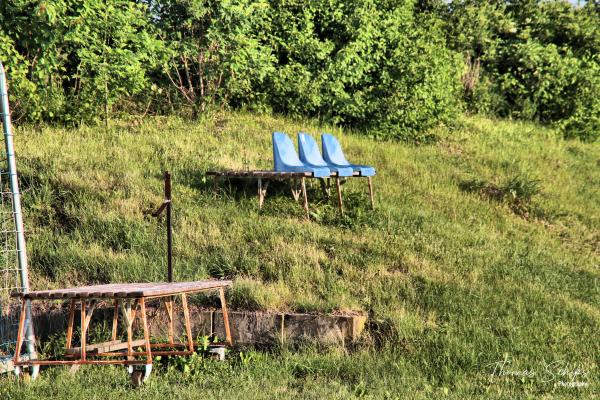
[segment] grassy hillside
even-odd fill
[[[179,280],[226,277],[236,280],[229,297],[234,308],[291,310],[323,312],[367,311],[372,319],[364,343],[350,350],[320,348],[309,344],[301,349],[279,348],[267,353],[253,352],[224,364],[205,362],[195,367],[198,377],[160,368],[149,386],[131,393],[123,369],[89,368],[72,378],[60,369],[44,371],[44,378],[28,386],[0,379],[0,395],[5,391],[10,398],[34,398],[42,393],[58,397],[117,398],[145,396],[276,398],[431,398],[450,397],[517,398],[591,398],[600,391],[600,270],[600,145],[563,140],[556,132],[535,125],[468,117],[458,123],[456,128],[438,132],[439,142],[422,146],[377,141],[314,123],[240,113],[225,113],[194,124],[174,119],[149,119],[141,124],[120,122],[108,128],[54,129],[17,129],[16,143],[24,195],[33,289],[93,282],[165,280],[164,227],[146,214],[161,202],[161,170],[170,169],[174,180],[175,278]],[[370,211],[364,180],[349,181],[344,187],[347,215],[339,218],[333,201],[323,200],[318,185],[310,186],[311,222],[304,221],[302,206],[294,202],[285,186],[272,186],[262,211],[256,206],[256,185],[239,183],[222,184],[217,194],[202,173],[210,169],[271,168],[271,131],[332,131],[340,137],[350,159],[376,165],[376,210]],[[567,388],[559,386],[561,380],[586,382],[587,388]],[[572,379],[558,375],[577,368],[584,373]],[[498,363],[504,359],[506,376],[499,376]],[[69,381],[69,385],[54,385],[55,378]],[[525,370],[537,372],[532,377],[518,373]]]

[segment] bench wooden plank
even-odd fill
[[[86,345],[86,351],[89,352],[102,353],[116,351],[125,349],[129,348],[127,343],[119,340],[114,341],[104,342],[90,345]],[[81,347],[75,347],[73,348],[67,349],[66,353],[69,355],[79,355],[81,352]],[[139,347],[145,345],[145,339],[140,339],[132,341],[132,347]]]
[[[280,179],[294,177],[302,177],[313,178],[313,173],[309,172],[288,172],[270,171],[264,170],[244,171],[240,171],[230,170],[228,171],[210,171],[206,172],[207,177],[208,176],[229,177],[234,178],[263,178]]]
[[[28,299],[50,299],[73,298],[79,299],[86,298],[133,298],[174,295],[184,293],[218,288],[231,286],[232,282],[227,280],[205,280],[203,281],[164,283],[118,283],[78,287],[53,290],[33,291],[26,294],[20,293],[13,293],[12,297],[22,297]]]

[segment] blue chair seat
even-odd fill
[[[351,167],[347,167],[326,163],[321,154],[318,146],[313,137],[308,134],[302,132],[298,134],[298,146],[300,159],[305,165],[316,168],[327,168],[332,172],[336,173],[337,176],[342,177],[352,177],[354,171]]]
[[[330,168],[351,168],[354,172],[359,172],[360,176],[368,177],[377,175],[374,166],[351,164],[346,158],[339,142],[333,135],[327,134],[322,134],[322,141],[323,157],[325,161]]]
[[[307,165],[300,160],[291,140],[285,133],[279,132],[274,132],[272,138],[273,144],[274,166],[274,170],[278,172],[308,172],[312,173],[314,177],[331,177],[331,172],[329,168],[321,166],[315,166]]]

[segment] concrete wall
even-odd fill
[[[229,311],[232,338],[235,344],[248,345],[269,345],[280,342],[284,343],[300,340],[315,340],[323,343],[344,345],[358,339],[364,328],[367,317],[362,315],[324,315],[289,313],[238,311]],[[225,332],[221,310],[206,310],[190,305],[192,332],[195,337],[215,334],[220,338],[225,338]],[[66,332],[67,312],[63,307],[43,311],[34,312],[36,336],[43,340],[53,334]],[[167,313],[163,308],[147,307],[149,328],[154,337],[167,337]],[[90,330],[93,330],[95,324],[102,323],[111,325],[113,308],[107,307],[95,310]],[[175,305],[175,336],[184,337],[183,317],[180,306]],[[75,323],[79,325],[79,311],[76,311]]]

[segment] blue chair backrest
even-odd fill
[[[298,134],[298,143],[300,159],[301,161],[312,165],[319,166],[327,166],[327,164],[320,153],[319,148],[317,143],[312,136],[306,133],[302,132]]]
[[[274,132],[272,136],[274,161],[274,171],[285,171],[285,166],[305,166],[300,160],[298,156],[293,143],[289,137],[285,133],[279,132]]]
[[[334,136],[330,134],[321,134],[322,144],[323,156],[326,162],[341,165],[350,165],[350,164],[345,157],[340,144]]]

